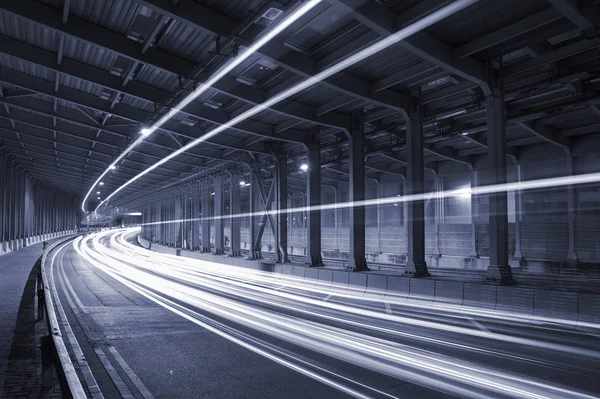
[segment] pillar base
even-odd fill
[[[313,256],[307,255],[305,262],[305,264],[309,267],[319,267],[324,266],[324,264],[321,256]]]
[[[512,285],[518,283],[514,279],[512,275],[512,270],[509,265],[502,266],[500,265],[489,265],[484,276],[484,281],[505,285]]]
[[[422,262],[408,262],[405,268],[405,274],[413,278],[426,277],[430,276],[427,266],[426,262]]]
[[[215,255],[224,255],[225,253],[223,249],[221,248],[217,249],[214,249],[216,250],[212,253]]]
[[[286,253],[283,258],[282,260],[279,254],[276,258],[276,262],[279,263],[290,263],[290,261],[287,253]]]
[[[353,271],[357,272],[368,271],[370,270],[367,265],[366,259],[363,257],[359,258],[354,258],[350,259],[349,264],[350,267]]]
[[[211,247],[201,247],[200,251],[203,253],[208,253],[212,252],[210,248]]]
[[[228,257],[238,257],[242,256],[241,251],[239,250],[234,250],[236,251],[231,251],[228,253]]]
[[[247,258],[248,260],[252,260],[263,259],[262,254],[260,250],[254,250],[252,251],[251,251],[249,256]]]

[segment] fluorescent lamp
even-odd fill
[[[116,166],[115,165],[111,165],[109,168],[109,169],[114,170],[116,169]]]
[[[239,184],[241,185],[239,186],[244,186],[245,184],[246,183],[242,180],[242,182],[241,180]]]
[[[190,149],[247,119],[270,108],[288,98],[307,89],[312,86],[361,61],[393,45],[447,17],[475,3],[480,0],[457,0],[391,35],[359,51],[311,77],[275,95],[264,102],[253,107],[223,124],[213,129],[197,139],[191,141],[141,172],[123,184],[107,197],[103,202],[107,201],[119,192],[143,176]]]
[[[101,197],[97,197],[98,200],[101,200]]]
[[[211,196],[214,196],[215,194],[215,192],[211,192]]]
[[[104,185],[104,182],[99,182],[99,185],[102,186]]]
[[[296,21],[317,5],[323,0],[311,0],[302,5],[258,40],[239,55],[231,60],[213,75],[204,83],[199,85],[197,88],[150,127],[141,129],[139,137],[116,158],[115,164],[128,154],[135,147],[156,130],[212,86],[246,60],[253,54]],[[94,186],[91,187],[83,200],[81,207],[85,213],[85,204]],[[109,170],[105,170],[97,181],[103,178]]]
[[[99,191],[97,191],[96,194],[98,194],[98,195],[102,193]]]
[[[127,213],[124,215],[133,216],[142,216],[142,212],[129,212],[131,213]]]
[[[307,171],[308,169],[308,164],[304,163],[300,166],[300,169],[303,171]]]

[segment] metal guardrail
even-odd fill
[[[56,289],[49,284],[49,277],[45,267],[46,261],[50,253],[60,245],[74,238],[75,237],[71,235],[55,242],[45,248],[39,264],[38,279],[42,285],[38,291],[38,312],[41,313],[43,307],[49,332],[52,338],[51,343],[51,351],[53,355],[55,367],[58,375],[63,397],[78,399],[83,399],[88,398],[86,394],[72,362],[63,338],[54,305],[55,301]]]

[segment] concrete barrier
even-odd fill
[[[534,293],[534,316],[562,319],[573,321],[577,321],[578,307],[578,296],[576,292],[555,291],[536,289]]]
[[[302,278],[302,280],[305,276],[306,270],[309,268],[302,266],[293,266],[293,276],[298,278]]]
[[[305,279],[311,279],[318,280],[319,273],[319,269],[317,268],[315,268],[305,267],[306,270],[304,275]]]
[[[387,287],[386,296],[393,297],[397,299],[406,299],[409,294],[410,278],[399,276],[388,276],[387,281]]]
[[[585,324],[587,323],[597,324],[600,325],[600,295],[596,294],[586,293],[578,293],[578,307],[579,311],[577,329],[585,331],[592,329]]]
[[[415,278],[410,279],[408,300],[415,301],[421,301],[432,302],[435,294],[435,280]]]
[[[326,284],[327,285],[331,286],[333,279],[333,271],[328,269],[324,269],[320,268],[322,269],[318,269],[318,280]]]
[[[388,277],[384,275],[372,274],[367,274],[367,285],[365,295],[371,296],[378,296],[382,297],[386,295],[388,281]]]
[[[344,289],[344,290],[348,287],[349,279],[349,272],[348,272],[344,270],[334,270],[333,273],[333,277],[332,279],[333,283],[333,287],[337,289]]]
[[[464,283],[463,292],[464,292],[462,305],[472,307],[482,307],[488,309],[495,309],[496,305],[497,286],[493,285],[486,285],[479,283],[470,283]]]
[[[451,281],[437,280],[435,283],[435,289],[434,302],[439,303],[445,303],[459,305],[463,305],[464,295],[464,282]]]
[[[362,296],[366,290],[367,284],[367,280],[368,276],[366,273],[358,272],[349,272],[348,275],[349,280],[348,281],[348,291],[354,294],[360,295]]]
[[[284,264],[286,265],[278,265],[275,267],[278,268],[277,266],[279,266],[282,275],[291,276],[293,275],[293,266],[288,264]]]
[[[516,287],[500,287],[497,291],[496,311],[502,311],[515,312],[525,316],[530,316],[533,314],[534,302],[534,289],[530,288]]]

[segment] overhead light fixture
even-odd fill
[[[261,17],[267,19],[271,21],[275,20],[278,17],[283,13],[283,9],[278,8],[282,6],[278,4],[276,5],[274,4],[266,9],[262,14]]]
[[[99,191],[97,191],[96,194],[98,194],[98,195],[102,193]]]
[[[104,182],[99,182],[99,185],[102,186],[104,185]]]
[[[461,135],[465,136],[469,134],[468,132],[462,132]]]
[[[97,197],[98,200],[101,200],[101,197]]]
[[[129,212],[131,213],[127,213],[124,215],[133,216],[142,216],[142,212]]]
[[[303,171],[307,171],[308,169],[308,164],[304,163],[302,165],[301,163],[300,169]]]
[[[251,117],[266,110],[292,96],[303,91],[324,80],[349,67],[377,53],[438,22],[475,3],[480,0],[457,0],[421,19],[367,47],[353,54],[307,79],[296,84],[271,97],[266,101],[251,108],[223,124],[218,126],[201,136],[191,141],[144,170],[126,182],[110,194],[103,202],[107,201],[119,192],[143,176],[188,150]],[[194,99],[189,96],[181,103],[186,102],[186,105]],[[311,1],[301,8],[303,9],[315,1]],[[276,26],[274,31],[281,27],[283,23]],[[289,20],[289,16],[284,22]],[[96,209],[100,208],[100,203]]]
[[[244,186],[245,185],[245,181],[241,180],[243,181],[240,181],[239,185],[240,183],[240,186]]]
[[[171,109],[154,124],[141,130],[138,138],[117,157],[115,164],[119,161],[146,138],[194,100],[203,93],[209,89],[217,82],[245,61],[266,44],[317,5],[323,0],[310,0],[300,6],[286,18],[276,25],[238,56],[233,58],[205,82],[201,84],[191,93],[179,103]],[[93,185],[84,198],[81,207],[85,213],[85,204],[93,188]],[[97,180],[102,179],[109,170],[105,170]],[[270,15],[274,15],[272,11]]]
[[[114,170],[116,169],[116,166],[115,165],[111,165],[109,168],[109,169]]]
[[[215,192],[211,192],[211,196],[215,195]]]

